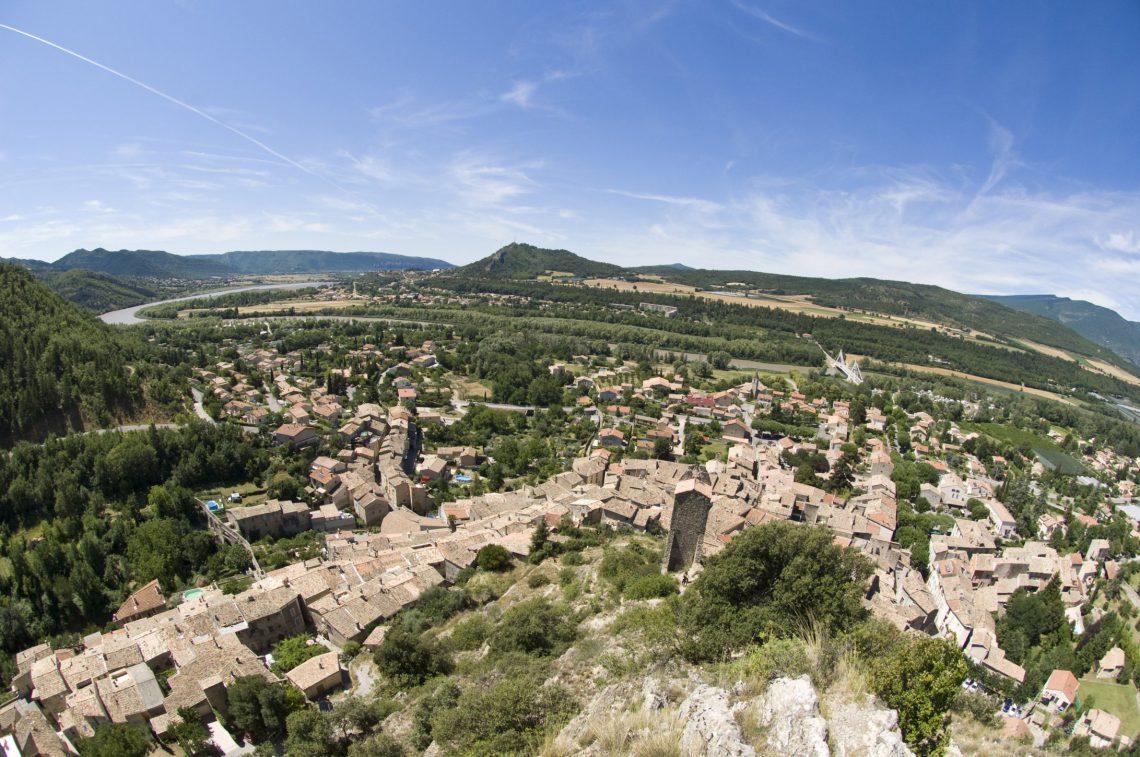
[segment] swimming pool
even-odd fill
[[[472,477],[468,475],[464,474],[458,474],[454,476],[455,480],[462,483],[466,483],[472,481]]]
[[[183,594],[183,600],[188,601],[196,598],[204,594],[204,590],[199,588],[196,588],[185,591]]]

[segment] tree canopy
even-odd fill
[[[789,635],[809,622],[821,623],[826,629],[841,630],[866,614],[860,602],[873,566],[857,551],[835,545],[829,529],[786,522],[773,522],[742,531],[721,553],[710,558],[695,582],[682,597],[680,624],[684,633],[683,652],[696,660],[722,658],[760,639],[764,635]]]

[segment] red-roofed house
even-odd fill
[[[1058,713],[1062,713],[1075,703],[1079,686],[1079,681],[1071,671],[1058,669],[1052,672],[1043,688],[1039,700],[1044,707]]]

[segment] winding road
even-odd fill
[[[195,388],[191,388],[191,392],[194,400],[194,411],[198,417],[215,426],[217,422],[208,414],[204,408],[203,401],[204,396],[202,392]]]

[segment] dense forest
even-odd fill
[[[140,304],[155,298],[157,294],[154,289],[144,284],[118,279],[108,275],[82,269],[59,271],[51,269],[36,270],[34,275],[67,300],[94,313],[103,313]]]
[[[1018,310],[1043,316],[1063,324],[1085,337],[1112,350],[1140,367],[1140,323],[1127,320],[1114,311],[1083,300],[1075,300],[1054,295],[1011,295],[1007,296],[987,296],[988,299]]]
[[[115,331],[61,298],[26,271],[14,265],[0,264],[0,354],[5,358],[0,363],[0,446],[7,446],[16,438],[41,438],[50,432],[61,432],[108,424],[116,419],[136,416],[145,406],[144,384],[148,376],[128,364],[149,354],[148,346],[133,334]]]
[[[220,546],[199,521],[199,511],[190,494],[190,487],[262,477],[271,461],[265,443],[232,427],[195,423],[182,429],[66,436],[40,445],[20,443],[7,455],[0,455],[0,650],[0,665],[10,665],[13,653],[48,636],[100,628],[132,589],[157,577],[165,591],[174,591],[198,575],[213,581],[245,569],[248,557],[242,548]],[[0,667],[0,679],[7,680],[13,671]]]

